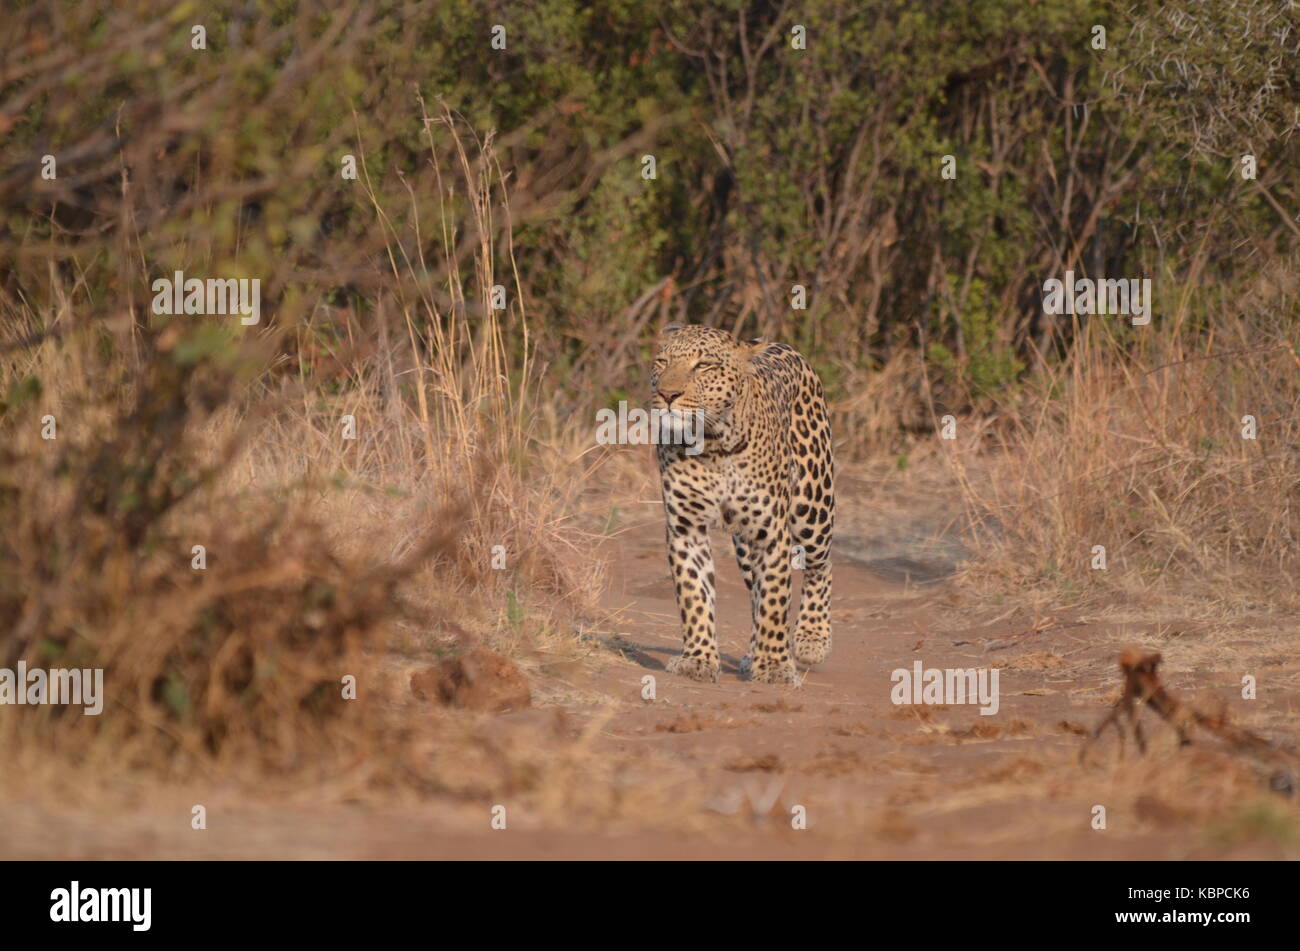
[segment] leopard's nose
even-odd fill
[[[678,398],[682,394],[682,390],[663,390],[661,389],[657,391],[660,398],[663,399],[666,405],[670,406],[674,399]]]

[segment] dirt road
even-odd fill
[[[1164,651],[1168,686],[1201,706],[1221,705],[1236,721],[1293,743],[1300,665],[1286,646],[1296,635],[1294,619],[1197,619],[1115,605],[1063,610],[1028,598],[988,604],[956,586],[951,576],[963,552],[929,486],[913,485],[907,498],[886,499],[846,479],[835,551],[832,656],[792,688],[740,681],[736,666],[749,637],[748,601],[726,538],[715,536],[723,675],[716,685],[667,675],[663,664],[680,649],[679,622],[662,543],[661,515],[655,504],[626,505],[621,525],[593,555],[608,560],[610,584],[585,630],[556,647],[524,648],[517,654],[533,688],[533,708],[504,715],[441,714],[436,731],[443,745],[411,755],[440,757],[441,791],[384,802],[335,790],[350,777],[257,800],[233,786],[131,794],[109,804],[56,808],[36,798],[5,803],[0,857],[179,858],[1098,858],[1294,857],[1300,854],[1296,802],[1271,792],[1251,765],[1205,744],[1179,751],[1169,729],[1149,718],[1150,755],[1118,761],[1112,740],[1087,767],[1078,761],[1082,737],[1120,693],[1116,659],[1122,645],[1135,642]],[[921,668],[998,670],[997,712],[982,716],[979,704],[895,704],[893,673]],[[208,829],[194,832],[189,821],[192,802],[208,806]],[[1260,700],[1241,700],[1242,673],[1258,677]],[[494,829],[491,811],[499,806],[510,821]],[[410,716],[439,716],[413,705]]]
[[[726,543],[715,538],[724,678],[715,686],[664,675],[662,664],[680,648],[679,622],[655,519],[617,543],[613,564],[620,566],[605,602],[618,611],[620,633],[603,641],[622,661],[602,669],[598,687],[629,702],[602,732],[608,749],[628,756],[649,746],[694,773],[706,791],[706,808],[753,819],[752,837],[801,855],[900,857],[1183,857],[1236,854],[1243,844],[1189,839],[1178,807],[1160,798],[1170,790],[1157,779],[1145,793],[1132,777],[1112,773],[1113,747],[1091,774],[1076,764],[1083,731],[1095,725],[1118,693],[1118,649],[1157,624],[1010,610],[992,623],[962,615],[962,603],[941,576],[944,564],[916,563],[925,583],[911,583],[897,556],[885,554],[868,561],[841,556],[835,567],[835,651],[795,689],[741,682],[735,669],[749,639],[748,599]],[[913,670],[918,660],[924,668],[998,668],[999,699],[994,715],[981,715],[978,705],[893,704],[894,669]],[[1158,738],[1152,761],[1177,756],[1170,734],[1151,724]],[[1174,683],[1226,684],[1228,674],[1199,672],[1193,677],[1174,675]],[[637,702],[645,674],[655,677],[655,703]],[[849,537],[841,550],[871,551],[875,540]],[[792,829],[792,810],[802,805],[809,832]],[[1095,805],[1106,805],[1106,829],[1092,829]],[[1246,851],[1273,855],[1267,843],[1253,841]],[[1295,709],[1295,690],[1278,704]]]

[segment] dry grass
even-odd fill
[[[0,742],[11,762],[26,762],[55,747],[63,762],[103,781],[132,767],[175,778],[193,774],[254,781],[327,774],[361,758],[373,783],[431,782],[425,771],[411,771],[400,748],[407,731],[396,706],[343,699],[343,676],[356,676],[358,697],[389,695],[381,662],[391,649],[430,650],[467,628],[499,644],[517,636],[525,610],[547,625],[580,607],[598,584],[598,569],[582,558],[567,516],[575,491],[572,442],[538,407],[536,367],[509,359],[498,312],[488,306],[501,253],[490,215],[507,205],[490,142],[479,142],[446,110],[424,121],[431,162],[448,197],[440,262],[409,256],[407,234],[389,236],[390,291],[369,316],[321,305],[300,321],[257,334],[144,317],[140,323],[87,320],[31,346],[8,338],[12,354],[0,369],[5,443],[0,499],[7,530],[0,546],[0,660],[6,666],[105,668],[108,702],[99,718],[47,705],[4,719]],[[50,271],[70,310],[101,309]],[[459,266],[456,248],[467,234],[477,243],[468,267]],[[514,326],[528,326],[518,292],[511,294]],[[55,417],[58,438],[42,439],[42,417]],[[444,273],[443,294],[435,296],[428,280]],[[204,566],[192,564],[196,544],[204,546]]]
[[[1256,295],[1222,301],[1209,326],[1195,333],[1176,320],[1141,331],[1134,347],[1120,345],[1114,325],[1092,320],[1071,359],[1050,367],[1028,391],[1007,398],[986,438],[958,438],[950,455],[981,557],[967,577],[1018,587],[1043,585],[1076,597],[1100,593],[1192,596],[1203,603],[1294,610],[1300,606],[1293,581],[1300,569],[1300,361],[1297,353],[1298,300],[1295,271],[1281,268],[1262,278]],[[1105,547],[1106,570],[1093,569],[1093,546]],[[1258,438],[1243,438],[1243,416],[1254,416]]]
[[[761,303],[792,336],[803,331],[773,299],[760,301],[732,247],[703,266],[657,259],[621,188],[592,196],[599,171],[649,149],[667,120],[650,117],[619,146],[574,152],[541,115],[511,131],[508,149],[443,105],[408,116],[391,103],[323,130],[307,120],[338,108],[326,63],[342,64],[388,29],[354,10],[314,38],[311,11],[272,38],[273,20],[255,22],[239,58],[190,57],[186,83],[165,83],[142,58],[122,111],[64,123],[62,179],[30,185],[38,141],[26,141],[0,175],[0,194],[22,197],[15,242],[0,254],[0,548],[0,666],[104,667],[109,700],[100,718],[53,706],[10,709],[0,719],[0,793],[95,800],[100,786],[218,789],[245,802],[281,795],[316,805],[379,798],[464,811],[463,831],[483,830],[483,804],[509,797],[512,826],[612,834],[639,829],[733,840],[755,829],[789,835],[788,822],[709,804],[790,779],[806,791],[814,837],[937,846],[955,833],[963,843],[1027,834],[968,821],[962,810],[1029,803],[1044,810],[1035,840],[1079,829],[1089,802],[1109,802],[1119,824],[1194,826],[1229,839],[1297,840],[1296,805],[1260,797],[1259,776],[1213,751],[1083,766],[1036,720],[953,728],[941,708],[916,707],[827,729],[839,739],[804,756],[754,750],[684,762],[672,749],[754,721],[677,709],[639,736],[604,732],[621,708],[598,686],[535,677],[534,710],[509,719],[424,708],[409,695],[410,669],[480,641],[521,659],[578,649],[571,622],[591,610],[603,579],[591,542],[631,521],[615,507],[658,503],[649,450],[596,448],[581,414],[643,384],[645,349],[658,324],[685,314],[742,326]],[[1137,610],[1115,602],[1162,597],[1192,613],[1300,611],[1300,371],[1296,269],[1279,251],[1246,294],[1219,290],[1196,256],[1170,271],[1186,287],[1151,327],[1132,332],[1100,319],[1053,339],[1032,375],[995,397],[943,380],[913,323],[947,334],[971,313],[920,299],[949,269],[938,257],[898,254],[886,328],[872,304],[809,320],[815,360],[836,394],[832,417],[842,458],[870,457],[870,476],[844,479],[843,541],[872,529],[916,555],[893,522],[844,519],[854,503],[890,512],[892,491],[943,497],[949,483],[904,469],[946,456],[963,503],[978,556],[963,575],[978,593],[1012,591],[1020,608],[1096,599],[1102,612]],[[67,8],[62,36],[103,32],[101,46],[22,65],[11,120],[46,95],[45,116],[77,115],[74,83],[115,85],[123,61],[164,27],[81,29],[98,14]],[[146,287],[180,264],[195,274],[262,276],[268,321],[250,330],[231,318],[153,316]],[[1220,663],[1231,635],[1289,658],[1294,629],[1215,627],[1182,661]],[[548,268],[516,266],[514,212],[537,217],[530,251],[595,275],[548,284]],[[931,753],[1013,741],[1028,750],[956,775]],[[1039,344],[1010,284],[995,295],[1021,355]],[[951,234],[939,216],[913,216],[906,245],[939,247]],[[1062,673],[1074,657],[1042,650],[1007,660],[1005,669]],[[961,420],[955,445],[932,437],[944,406],[988,410]],[[816,285],[851,288],[852,255],[833,254]],[[542,234],[551,214],[582,216],[592,231]],[[334,164],[342,151],[356,152],[361,179],[342,185]],[[855,628],[884,627],[867,602],[842,612]],[[1059,244],[1084,245],[1066,195]],[[417,74],[419,41],[402,16],[407,70]],[[752,713],[815,716],[783,698]],[[909,784],[887,799],[861,793],[884,778]],[[889,257],[870,266],[870,284],[893,281]],[[847,176],[848,189],[872,205],[878,189]],[[1107,547],[1107,571],[1090,569],[1094,544]],[[1244,414],[1258,420],[1258,440],[1239,437]],[[867,757],[854,742],[880,742],[888,752]],[[357,701],[343,699],[345,676],[357,677]],[[41,438],[45,416],[55,417],[58,439]],[[1040,183],[1053,158],[1027,165]]]

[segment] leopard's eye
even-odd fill
[[[700,370],[704,370],[716,368],[720,366],[719,361],[707,360],[698,361],[693,369]]]

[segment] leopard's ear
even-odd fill
[[[684,325],[681,323],[674,322],[666,326],[660,331],[661,335],[668,335],[674,333],[683,329]]]
[[[742,365],[752,369],[752,361],[755,355],[764,345],[764,337],[757,337],[746,340],[738,339],[734,341],[735,353]]]

